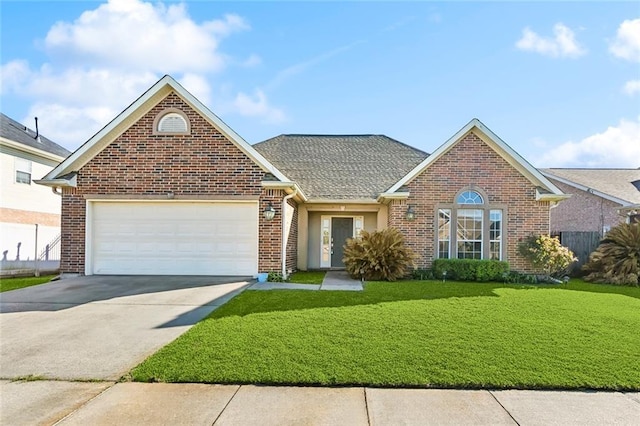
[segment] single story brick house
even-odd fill
[[[225,275],[254,276],[260,272],[317,269],[342,267],[342,244],[363,229],[371,231],[395,226],[418,255],[418,267],[425,268],[437,257],[497,259],[507,260],[514,270],[528,270],[529,264],[517,254],[517,241],[530,234],[549,233],[549,208],[567,196],[476,118],[472,120],[430,155],[382,135],[283,135],[251,146],[170,76],[164,77],[39,182],[62,190],[62,271],[66,274],[136,274]]]

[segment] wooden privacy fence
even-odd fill
[[[601,237],[599,232],[560,232],[559,235],[560,241],[562,245],[570,249],[578,259],[578,263],[574,266],[573,271],[579,271],[582,266],[587,262],[589,256],[599,245]]]

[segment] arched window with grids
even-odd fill
[[[438,226],[437,235],[436,258],[485,259],[502,260],[504,251],[503,242],[503,207],[489,205],[486,195],[475,189],[464,189],[457,194],[452,204],[439,206],[437,210],[437,220]]]

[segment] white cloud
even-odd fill
[[[33,117],[38,117],[40,131],[48,138],[70,149],[75,149],[112,120],[119,111],[105,106],[104,107],[96,106],[79,108],[55,103],[35,103],[29,110],[27,116],[23,118],[22,122],[28,123],[33,121]],[[61,143],[66,140],[68,143]]]
[[[74,23],[58,22],[49,31],[44,42],[45,47],[53,56],[70,59],[77,62],[107,65],[111,68],[116,67],[162,73],[170,73],[190,71],[214,71],[222,69],[227,61],[218,49],[220,39],[234,32],[249,29],[248,24],[238,15],[227,15],[221,20],[213,20],[198,24],[189,17],[184,4],[175,4],[167,7],[160,3],[154,5],[137,0],[112,0],[94,10],[84,12]]]
[[[266,122],[274,124],[282,123],[287,119],[283,111],[270,105],[263,91],[258,89],[256,89],[253,96],[241,92],[237,95],[233,104],[235,109],[243,116],[256,117],[262,117]]]
[[[219,19],[197,22],[189,16],[184,3],[167,5],[136,0],[110,0],[94,9],[85,11],[75,20],[68,22],[58,22],[49,29],[42,46],[50,61],[35,66],[22,59],[11,60],[0,67],[0,93],[33,100],[28,114],[29,120],[36,114],[42,121],[44,134],[69,149],[75,149],[136,99],[164,74],[170,73],[189,91],[207,106],[212,99],[212,77],[227,66],[254,66],[260,63],[260,57],[254,54],[244,61],[237,60],[221,51],[220,44],[223,39],[237,32],[251,29],[248,23],[239,15],[229,14]],[[227,112],[264,118],[268,122],[281,122],[285,113],[270,105],[265,94],[258,90],[253,97],[243,94],[228,94],[226,99],[219,99],[220,104],[235,105]]]
[[[201,75],[190,73],[186,73],[178,82],[184,87],[200,101],[207,106],[209,106],[211,99],[211,88],[209,83],[207,79]]]
[[[609,49],[614,56],[634,62],[640,62],[640,18],[632,20],[626,20],[621,23],[617,31],[616,37]]]
[[[542,155],[537,164],[542,167],[596,167],[635,168],[640,167],[640,116],[635,121],[623,119],[615,126],[611,126],[602,132],[585,138],[578,142],[568,141]]]
[[[626,82],[623,88],[624,93],[625,93],[630,96],[632,96],[636,94],[640,94],[640,80],[633,80]]]
[[[586,54],[587,51],[576,41],[574,32],[562,23],[556,23],[553,29],[554,37],[544,37],[539,35],[527,27],[523,31],[522,38],[516,42],[516,47],[521,50],[536,52],[546,56],[555,57],[563,57],[576,58]]]

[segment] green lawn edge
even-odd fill
[[[575,281],[560,285],[513,285],[497,283],[444,283],[434,281],[386,283],[366,283],[364,292],[309,292],[290,290],[263,292],[245,292],[217,310],[182,336],[163,348],[131,371],[132,381],[160,382],[324,386],[356,386],[414,388],[595,390],[640,391],[640,338],[637,331],[640,326],[640,289],[592,284]]]
[[[325,271],[300,271],[292,273],[288,278],[287,281],[291,283],[302,284],[322,284],[326,273]]]
[[[19,289],[42,284],[49,282],[56,276],[54,275],[46,275],[48,276],[34,277],[6,277],[0,278],[0,293]]]

